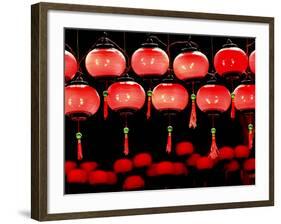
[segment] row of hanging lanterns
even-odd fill
[[[145,79],[150,79],[153,77],[161,77],[168,72],[168,76],[159,84],[155,88],[150,87],[146,94],[142,86],[129,77],[127,69],[128,67],[124,52],[112,41],[106,35],[98,40],[93,49],[87,55],[85,59],[85,66],[90,76],[99,79],[117,78],[117,81],[110,85],[107,89],[103,91],[104,103],[103,111],[105,120],[108,116],[108,107],[114,111],[119,112],[124,121],[124,153],[126,156],[129,152],[129,142],[128,140],[129,130],[127,118],[143,107],[145,103],[147,94],[147,118],[150,119],[151,112],[151,103],[155,109],[170,116],[170,114],[183,111],[187,107],[190,97],[192,106],[189,125],[190,128],[196,128],[196,104],[202,112],[208,113],[213,121],[215,116],[228,110],[232,103],[232,114],[234,114],[234,109],[247,112],[249,116],[249,147],[252,148],[253,134],[253,111],[255,108],[255,87],[250,80],[246,80],[245,83],[237,87],[232,94],[229,91],[226,87],[217,83],[216,79],[212,78],[195,93],[193,86],[190,96],[185,87],[174,79],[169,70],[169,58],[166,52],[160,48],[154,40],[154,36],[149,36],[146,42],[137,50],[133,54],[131,58],[131,65],[134,72],[139,76]],[[77,131],[76,135],[78,160],[83,158],[81,142],[82,136],[79,127],[80,121],[84,120],[98,111],[100,104],[100,97],[96,90],[85,82],[79,73],[78,78],[68,83],[65,89],[65,112],[69,117],[77,122]],[[207,75],[209,68],[209,62],[207,58],[191,41],[187,41],[185,46],[182,51],[175,59],[173,63],[173,70],[176,77],[185,82],[192,82],[194,85],[194,80],[202,79]],[[249,60],[245,52],[229,40],[217,53],[214,58],[214,66],[217,72],[221,76],[225,76],[231,74],[241,75],[245,73],[248,66],[248,62],[250,62],[249,68],[254,74],[255,70],[255,52],[252,53]],[[75,58],[71,53],[66,51],[65,54],[65,79],[70,81],[74,77],[79,67]],[[212,121],[212,127],[211,132],[212,140],[210,152],[209,156],[213,159],[217,158],[219,154],[216,143],[216,130]],[[167,140],[166,151],[170,154],[172,146],[172,135],[173,127],[170,122],[167,127]]]

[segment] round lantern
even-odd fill
[[[188,175],[188,171],[184,163],[180,162],[175,162],[174,165],[174,175],[178,176],[180,175],[184,175],[184,176]]]
[[[250,151],[248,147],[244,145],[239,145],[235,147],[234,150],[234,154],[236,158],[240,159],[244,159],[249,157],[250,153]]]
[[[82,134],[80,131],[80,122],[86,119],[90,116],[95,114],[98,111],[100,103],[100,98],[97,91],[92,87],[83,82],[74,81],[72,84],[65,87],[65,114],[73,120],[77,122],[77,131],[76,135],[77,143],[77,154],[78,160],[82,160],[83,157],[81,140]]]
[[[136,168],[142,168],[150,166],[152,163],[152,156],[148,153],[140,153],[136,155],[133,159],[133,163]]]
[[[255,74],[255,52],[257,51],[254,51],[250,54],[249,59],[249,67],[251,71],[251,72]]]
[[[168,114],[170,113],[179,112],[184,110],[188,103],[188,94],[187,90],[180,84],[176,83],[169,82],[171,83],[161,83],[156,86],[153,90],[152,95],[152,103],[155,108],[159,111],[164,112]],[[168,135],[166,149],[167,153],[171,153],[172,143],[172,134],[173,128],[170,123],[167,128]]]
[[[64,57],[64,73],[65,79],[66,81],[70,81],[75,75],[78,70],[78,64],[76,60],[76,59],[73,54],[68,51],[65,50]]]
[[[157,176],[168,175],[173,175],[174,173],[174,164],[172,162],[168,161],[162,161],[158,163],[157,162],[155,169],[156,174]]]
[[[142,177],[138,175],[132,175],[134,176],[130,176],[126,178],[123,184],[123,189],[126,190],[137,190],[143,188],[145,185],[145,183]]]
[[[137,75],[143,78],[150,77],[160,76],[164,75],[167,71],[169,66],[169,58],[165,51],[164,51],[155,44],[151,43],[152,44],[144,44],[142,48],[140,48],[133,53],[131,60],[131,64],[134,71]]]
[[[254,120],[255,100],[255,85],[251,84],[240,84],[234,91],[235,98],[234,100],[234,104],[236,109],[243,112],[248,119],[248,143],[249,149],[251,149],[253,145],[254,131]]]
[[[195,103],[196,95],[194,91],[194,80],[203,78],[208,72],[209,66],[209,62],[206,56],[195,48],[191,47],[190,47],[186,49],[176,57],[173,63],[173,69],[175,74],[178,79],[186,81],[191,81],[192,83],[192,88],[191,101],[192,101],[190,118],[189,125],[190,128],[196,128],[197,124],[196,107]]]
[[[201,158],[200,154],[196,153],[195,153],[191,154],[191,155],[186,161],[186,165],[191,167],[195,167],[197,163],[197,161],[200,157]]]
[[[254,171],[255,169],[255,158],[250,158],[246,160],[245,160],[243,164],[243,169],[246,171]]]
[[[235,160],[233,160],[229,161],[229,162],[225,164],[224,168],[226,172],[226,174],[229,172],[233,172],[238,171],[240,167],[239,163]]]
[[[113,168],[116,173],[125,173],[131,171],[133,168],[133,164],[131,160],[124,158],[123,159],[119,159],[114,162]]]
[[[68,183],[83,184],[87,183],[88,179],[88,175],[86,171],[82,169],[76,168],[77,169],[73,169],[67,173],[66,180]]]
[[[120,82],[113,83],[108,89],[108,91],[107,102],[110,108],[114,111],[120,112],[126,121],[125,122],[125,126],[123,130],[124,136],[124,154],[128,156],[129,150],[129,146],[128,137],[129,129],[127,126],[127,116],[131,113],[141,109],[143,106],[145,102],[145,92],[141,85],[133,81],[118,81]]]
[[[214,59],[214,66],[218,74],[222,76],[236,74],[234,75],[239,75],[243,74],[246,70],[248,66],[248,58],[245,52],[236,45],[231,42],[231,40],[228,40],[226,44],[222,46],[224,47],[216,53]]]
[[[199,108],[202,112],[205,112],[211,115],[212,121],[212,125],[213,127],[211,128],[212,140],[210,152],[209,156],[213,159],[215,159],[219,156],[219,152],[216,143],[216,130],[214,126],[214,117],[218,114],[227,111],[230,105],[231,101],[231,97],[229,92],[227,88],[221,85],[213,84],[208,84],[203,86],[198,90],[196,102]]]
[[[220,148],[219,151],[219,159],[222,160],[229,160],[233,159],[234,155],[234,151],[231,147],[227,146],[224,146]]]
[[[108,176],[106,171],[100,170],[96,170],[89,173],[89,183],[92,185],[104,185],[106,184],[108,180]]]
[[[86,161],[82,163],[81,162],[80,166],[82,169],[88,172],[95,170],[98,166],[98,164],[96,162],[92,161]]]
[[[117,49],[113,47],[108,47],[110,48],[105,47],[101,46],[103,47],[96,48],[89,52],[86,57],[85,62],[85,66],[89,74],[95,78],[112,78],[121,76],[125,70],[126,66],[126,60],[123,54]]]
[[[66,161],[64,167],[65,174],[66,174],[70,171],[76,168],[77,166],[76,162],[74,161]]]
[[[183,141],[176,144],[176,150],[175,148],[176,155],[180,156],[184,156],[192,154],[194,150],[194,147],[192,143],[187,141]]]

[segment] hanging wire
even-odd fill
[[[211,73],[214,73],[215,72],[214,65],[214,42],[213,44],[214,40],[213,42],[213,37],[212,35],[210,39],[211,43],[211,64],[210,62],[211,66]]]

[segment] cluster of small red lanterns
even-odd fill
[[[216,162],[208,156],[202,156],[196,152],[198,151],[190,141],[181,141],[176,144],[175,151],[178,157],[177,161],[169,160],[161,160],[156,162],[155,159],[150,152],[141,152],[130,158],[120,158],[114,161],[111,169],[101,169],[100,164],[93,161],[86,161],[78,163],[74,161],[65,161],[65,168],[66,180],[68,184],[81,185],[86,185],[92,188],[109,186],[112,189],[117,189],[121,186],[123,190],[139,190],[143,189],[147,186],[149,188],[151,183],[158,178],[165,177],[187,177],[193,174],[197,175],[201,173],[208,172],[215,168],[217,173],[218,170],[224,174],[225,181],[227,181],[231,175],[238,172],[242,183],[246,184],[250,184],[254,183],[255,167],[255,158],[251,156],[251,151],[246,145],[238,145],[234,147],[226,146],[219,148],[220,156],[219,161]],[[205,179],[204,181],[204,186],[209,186]],[[192,186],[198,186],[198,183],[191,183]]]
[[[251,149],[253,145],[255,98],[255,84],[248,82],[242,83],[231,93],[224,85],[217,83],[215,79],[200,87],[196,94],[193,88],[187,90],[185,83],[192,83],[197,80],[202,80],[208,73],[210,65],[208,58],[188,41],[187,47],[183,49],[181,53],[177,55],[171,64],[169,56],[149,35],[148,41],[139,48],[132,55],[130,64],[134,73],[144,79],[156,78],[162,81],[157,85],[145,91],[143,87],[128,75],[128,61],[119,47],[114,45],[109,38],[103,37],[85,57],[85,65],[88,75],[96,79],[109,80],[117,80],[102,92],[104,120],[108,118],[108,108],[119,113],[125,119],[123,132],[124,136],[124,154],[129,155],[129,128],[126,118],[143,108],[147,101],[147,119],[151,119],[151,104],[158,111],[169,114],[183,111],[191,101],[191,110],[189,122],[189,128],[197,128],[197,118],[196,113],[197,107],[203,112],[208,114],[212,117],[226,112],[232,106],[232,114],[237,110],[245,113],[248,118],[248,148]],[[83,79],[78,61],[71,52],[65,51],[65,78],[66,82],[65,93],[65,114],[77,123],[77,160],[83,160],[82,145],[82,134],[79,128],[79,123],[96,114],[99,109],[101,100],[98,92]],[[248,68],[251,73],[255,74],[255,51],[251,53],[250,57],[240,48],[228,40],[226,45],[214,55],[214,67],[218,75],[222,77],[234,74],[241,76],[246,73]],[[200,162],[196,163],[198,167],[211,167],[211,164],[220,158],[220,152],[216,144],[216,130],[214,124],[211,128],[211,148],[208,156],[198,158]],[[170,154],[172,147],[172,138],[173,126],[169,123],[167,127],[167,138],[166,151]],[[138,177],[131,177],[131,181],[143,185]],[[129,186],[128,181],[124,183],[125,189]],[[190,157],[190,164],[194,163]],[[184,153],[179,150],[179,154]]]

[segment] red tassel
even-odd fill
[[[196,98],[196,95],[194,94],[191,95],[192,104],[191,113],[190,115],[189,128],[196,128],[197,124],[196,106],[195,102]]]
[[[148,120],[151,118],[151,100],[152,92],[153,91],[149,90],[147,92],[148,99],[147,97],[147,111],[146,116]]]
[[[130,128],[126,127],[123,129],[124,135],[124,151],[123,151],[126,156],[129,154],[129,142],[128,137],[129,129]]]
[[[210,150],[209,157],[214,160],[216,160],[219,156],[219,152],[216,142],[216,129],[214,128],[211,129],[212,137],[212,141]]]
[[[77,145],[77,158],[78,160],[82,160],[83,158],[82,141],[81,143],[82,134],[79,132],[76,133]]]
[[[253,136],[254,138],[253,133],[253,124],[249,124],[248,127],[248,148],[251,149],[252,149],[253,145]]]
[[[232,98],[231,103],[231,119],[235,119],[236,111],[235,112],[234,98],[235,96],[233,92],[231,95],[231,100]]]
[[[103,113],[105,121],[108,117],[108,107],[107,100],[108,92],[107,91],[103,91],[104,100],[103,111],[105,113]]]
[[[168,126],[167,129],[168,133],[167,140],[166,151],[169,155],[171,153],[172,145],[172,134],[173,128],[172,126]]]

